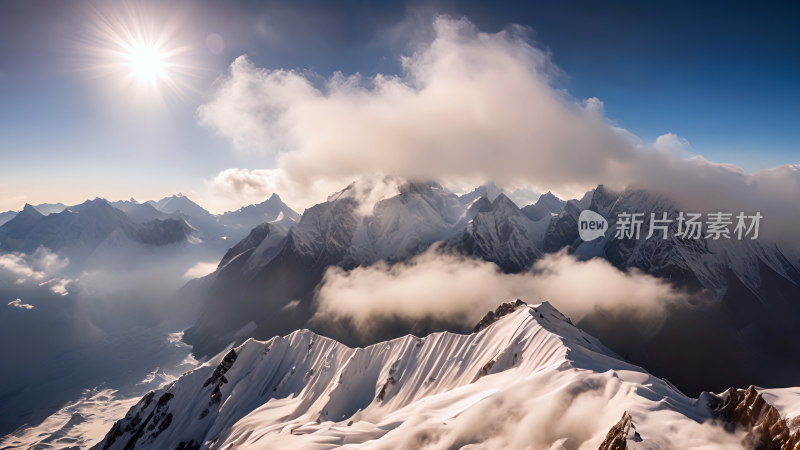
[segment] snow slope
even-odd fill
[[[143,397],[95,448],[235,448],[529,448],[538,449],[597,448],[626,410],[641,441],[629,440],[637,448],[741,448],[742,431],[729,432],[712,420],[706,399],[690,399],[666,382],[625,361],[578,328],[547,302],[534,306],[503,305],[509,313],[470,336],[441,332],[420,339],[411,335],[363,348],[350,348],[304,329],[263,342],[250,339],[235,349],[223,353],[164,388]]]

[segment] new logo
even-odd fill
[[[585,210],[580,213],[578,221],[579,235],[582,240],[588,242],[603,236],[608,228],[608,222],[602,215],[590,210]]]

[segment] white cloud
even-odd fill
[[[198,262],[184,273],[184,278],[191,279],[202,277],[207,275],[215,271],[217,266],[217,262]]]
[[[665,133],[667,134],[660,135],[653,144],[653,148],[663,151],[671,153],[679,157],[687,157],[691,156],[691,146],[688,140],[673,133]]]
[[[44,276],[43,274],[37,272],[31,268],[25,260],[22,255],[16,254],[6,254],[4,255],[0,255],[0,269],[4,269],[18,276],[23,280],[29,278],[40,278]]]
[[[21,299],[17,298],[6,305],[16,308],[29,310],[34,308],[34,306],[29,304],[23,303]]]
[[[61,270],[68,266],[69,260],[64,258],[44,247],[40,247],[33,254],[11,253],[0,255],[0,268],[18,277],[16,283],[21,284],[27,281],[36,281],[41,286],[48,286],[52,292],[62,295],[68,295],[67,287],[71,280],[59,276]]]
[[[232,192],[276,192],[293,196],[297,206],[307,206],[365,174],[393,175],[413,179],[433,179],[446,183],[492,179],[503,186],[528,187],[536,191],[583,192],[601,183],[613,188],[636,186],[667,194],[683,209],[761,211],[765,218],[764,234],[776,239],[800,225],[800,196],[800,172],[794,165],[748,174],[734,166],[712,163],[700,157],[688,158],[688,141],[668,132],[651,145],[643,145],[638,137],[605,118],[601,99],[578,100],[552,84],[557,71],[548,53],[532,45],[527,30],[516,26],[497,33],[480,33],[469,21],[438,17],[434,23],[434,37],[430,44],[402,59],[403,75],[349,76],[338,73],[329,78],[283,69],[270,70],[255,67],[245,55],[236,59],[209,102],[197,109],[198,122],[230,140],[239,151],[258,152],[274,157],[276,168],[263,171],[224,171],[215,180],[215,184]]]
[[[48,286],[51,291],[62,296],[65,296],[69,294],[69,292],[67,288],[72,281],[72,280],[65,278],[54,278],[47,281],[40,283],[39,286]]]
[[[354,320],[361,328],[368,327],[374,318],[418,319],[427,317],[460,321],[465,324],[475,324],[487,310],[494,309],[499,301],[521,298],[533,303],[547,300],[576,321],[598,310],[611,314],[624,313],[633,315],[656,328],[667,307],[686,303],[686,295],[666,282],[634,270],[623,272],[601,259],[579,261],[564,252],[547,255],[536,263],[530,273],[504,274],[493,263],[440,252],[433,248],[409,261],[390,266],[382,262],[368,267],[360,267],[347,271],[334,267],[328,269],[318,292],[318,317],[346,317]]]

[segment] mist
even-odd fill
[[[346,271],[337,267],[329,267],[318,289],[316,299],[318,303],[317,320],[334,317],[351,319],[357,329],[367,333],[382,323],[380,319],[398,319],[409,322],[426,319],[459,323],[466,327],[474,326],[488,310],[492,310],[502,301],[521,298],[533,303],[548,301],[575,321],[599,312],[612,316],[627,315],[634,317],[649,334],[655,332],[668,308],[689,304],[689,295],[666,282],[635,270],[621,271],[602,259],[579,261],[564,251],[543,256],[528,272],[516,274],[504,273],[493,263],[444,252],[434,247],[408,261],[389,265],[383,262]]]
[[[189,348],[180,342],[180,331],[192,323],[199,305],[189,299],[182,299],[177,291],[190,277],[198,255],[190,249],[162,249],[145,255],[121,251],[116,256],[121,263],[113,265],[98,263],[69,268],[69,260],[43,247],[31,254],[13,253],[0,255],[0,290],[5,298],[0,299],[0,355],[7,369],[0,376],[0,434],[6,434],[23,425],[36,425],[65,404],[78,398],[89,388],[115,389],[121,397],[142,395],[142,391],[155,387],[162,376],[175,376],[192,367]],[[158,376],[149,382],[143,382],[154,369]]]

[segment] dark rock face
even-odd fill
[[[501,303],[495,311],[489,311],[476,325],[472,331],[476,333],[487,327],[502,317],[513,312],[519,307],[528,305],[523,301],[518,299],[514,302]]]
[[[638,432],[635,431],[635,427],[633,426],[631,417],[626,410],[620,420],[620,421],[611,428],[607,434],[604,440],[600,445],[599,450],[623,450],[627,449],[627,442],[630,440],[641,443],[642,439]],[[633,431],[633,435],[631,435],[631,431]]]
[[[271,225],[268,223],[264,223],[257,226],[250,231],[249,235],[228,250],[223,257],[218,266],[218,269],[223,267],[229,263],[232,259],[241,254],[258,246],[271,232]]]
[[[397,381],[394,377],[390,376],[384,384],[381,389],[377,396],[377,401],[381,401],[385,398],[386,394],[391,387],[398,382]]]
[[[566,201],[562,200],[558,198],[550,192],[547,192],[538,199],[535,204],[529,205],[522,208],[523,213],[532,220],[537,221],[542,219],[552,214],[559,214],[563,211]]]
[[[136,235],[141,242],[147,244],[155,246],[162,246],[186,241],[191,232],[190,226],[182,219],[157,219],[141,224],[138,229]]]
[[[553,219],[545,236],[542,250],[545,252],[555,252],[576,242],[579,237],[578,222],[578,218],[582,209],[578,201],[574,200],[570,200],[565,205],[563,210],[558,217]]]
[[[124,418],[114,423],[111,429],[104,439],[95,448],[107,449],[120,439],[128,438],[124,448],[129,449],[135,448],[138,442],[155,438],[170,426],[173,420],[173,415],[168,412],[168,403],[175,396],[170,392],[163,393],[153,405],[154,392],[150,392],[141,399],[139,403],[130,409]]]
[[[237,357],[235,350],[231,349],[225,356],[208,379],[204,382],[203,387],[214,385],[214,387],[210,395],[210,399],[208,403],[208,407],[202,412],[199,418],[202,419],[209,413],[211,408],[221,401],[222,397],[221,389],[224,384],[228,383],[228,379],[225,377],[225,373],[232,367]]]
[[[537,245],[538,239],[533,230],[536,226],[506,195],[500,193],[494,201],[490,202],[484,196],[476,201],[467,213],[467,217],[473,217],[460,237],[450,242],[449,246],[465,254],[487,261],[494,262],[504,273],[518,273],[530,267],[542,254]]]
[[[743,443],[746,447],[761,450],[800,450],[800,430],[792,433],[785,419],[781,417],[777,409],[766,401],[753,385],[745,390],[731,388],[720,395],[711,395],[709,399],[709,405],[715,417],[727,422],[726,428],[732,431],[736,428],[743,428],[747,433]]]
[[[236,360],[237,356],[235,349],[231,349],[225,356],[220,363],[215,369],[211,376],[204,382],[203,387],[206,387],[212,384],[216,383],[224,378],[224,374],[230,369]]]

